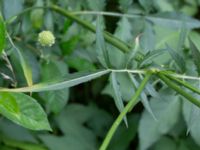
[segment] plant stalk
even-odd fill
[[[185,87],[194,92],[198,94],[200,94],[200,90],[197,90],[199,89],[195,87],[188,83],[189,82],[183,81],[172,76],[169,75],[171,74],[167,75],[166,73],[167,78],[168,78],[175,81],[176,82]]]
[[[128,113],[130,109],[136,105],[138,101],[137,101],[139,97],[145,86],[149,80],[152,74],[153,73],[148,72],[143,80],[135,93],[135,94],[129,102],[122,111],[114,122],[107,134],[99,150],[106,150],[106,149],[108,146],[112,138],[118,127],[122,121],[124,117]]]
[[[171,81],[171,80],[161,73],[158,73],[157,76],[163,81],[171,88],[173,89],[178,93],[184,97],[192,103],[200,108],[200,101],[195,98],[191,95],[187,93],[178,86],[178,85]]]
[[[68,17],[68,18],[73,20],[77,22],[79,24],[91,31],[95,33],[96,31],[95,25],[94,27],[93,25],[89,23],[84,20],[79,19],[79,17],[77,17],[71,13],[69,12],[68,12],[60,7],[56,5],[53,5],[49,7],[51,8],[51,9],[56,12],[63,15],[64,16]],[[104,31],[103,34],[106,41],[115,46],[124,52],[128,52],[130,49],[130,47],[125,43],[119,39],[115,37],[109,33]]]

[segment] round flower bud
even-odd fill
[[[49,46],[49,47],[53,45],[55,42],[55,38],[52,32],[50,31],[43,31],[39,33],[38,38],[38,42],[43,46]]]

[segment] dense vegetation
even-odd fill
[[[1,115],[0,126],[0,150],[107,150],[131,150],[135,149],[142,150],[200,150],[200,77],[200,34],[198,28],[200,28],[199,13],[200,0],[74,0],[0,0],[0,7],[0,111]]]

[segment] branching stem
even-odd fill
[[[117,118],[111,127],[104,140],[99,150],[106,150],[106,149],[112,138],[118,127],[122,121],[124,117],[129,111],[131,108],[137,104],[138,97],[139,97],[145,86],[149,80],[152,74],[148,72],[143,80],[135,93],[135,95],[133,97],[125,107],[118,117]]]

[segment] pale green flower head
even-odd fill
[[[47,46],[51,47],[55,42],[55,38],[52,32],[50,31],[43,31],[39,33],[38,38],[38,42],[43,46]]]

